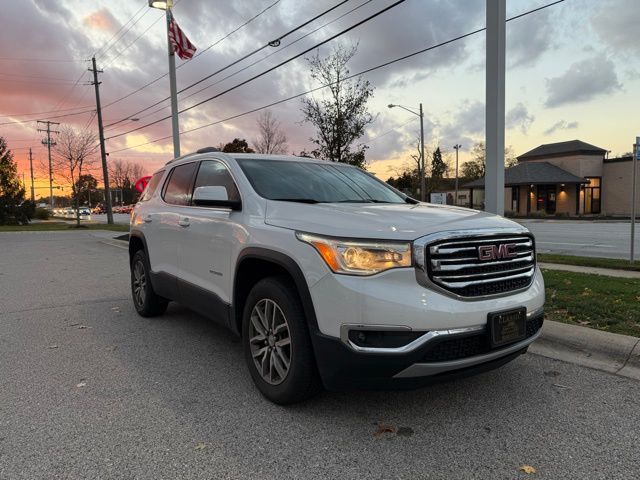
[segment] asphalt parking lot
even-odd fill
[[[138,318],[129,297],[127,251],[104,243],[88,232],[0,233],[0,479],[103,478],[387,478],[556,478],[622,479],[637,478],[640,437],[640,382],[528,354],[500,369],[475,377],[408,392],[360,392],[326,393],[307,403],[285,408],[266,402],[252,385],[238,343],[228,332],[181,306],[172,305],[165,316],[155,319]],[[518,472],[521,465],[531,465],[538,471],[534,476]]]

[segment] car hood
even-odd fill
[[[425,203],[412,204],[309,204],[269,200],[267,204],[265,222],[270,225],[324,235],[341,237],[410,240],[432,233],[448,230],[459,230],[493,228],[509,228],[518,227],[525,231],[524,227],[512,221],[496,215],[471,209]]]

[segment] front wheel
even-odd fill
[[[277,404],[289,404],[305,400],[319,392],[321,386],[316,367],[305,316],[295,288],[285,278],[271,277],[262,280],[255,285],[248,296],[243,313],[243,342],[246,361],[251,375],[257,387],[266,398]]]
[[[164,298],[157,295],[153,289],[149,276],[149,270],[146,256],[144,250],[138,250],[134,255],[131,261],[131,288],[134,305],[138,314],[144,317],[151,317],[163,314],[166,310],[169,302]]]

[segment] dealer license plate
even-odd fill
[[[492,347],[498,347],[506,344],[513,343],[526,338],[526,308],[521,308],[488,314],[488,324]]]

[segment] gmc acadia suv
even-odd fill
[[[538,336],[543,322],[544,282],[535,261],[534,238],[524,227],[498,216],[468,209],[417,202],[358,168],[315,159],[255,154],[224,154],[210,147],[171,161],[154,174],[132,214],[129,246],[132,294],[136,310],[143,316],[162,315],[171,299],[223,324],[240,336],[249,371],[261,394],[280,405],[306,399],[324,387],[329,389],[413,387],[444,378],[480,372],[506,363],[523,353]]]

